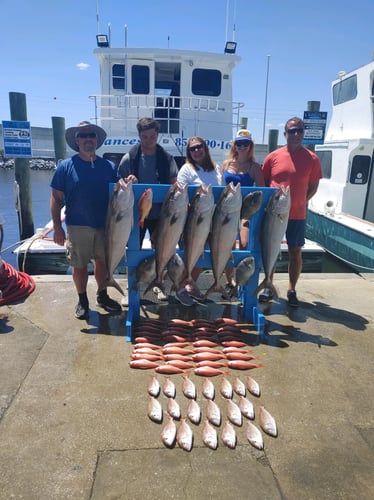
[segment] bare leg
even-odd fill
[[[107,278],[107,272],[106,268],[105,261],[101,260],[95,260],[94,263],[94,273],[98,288],[100,290],[102,286],[105,282]]]
[[[289,267],[288,265],[289,281],[288,290],[295,290],[297,282],[301,273],[302,267],[302,247],[294,247],[292,248],[288,248],[289,258]]]
[[[73,280],[78,294],[83,293],[85,293],[87,289],[88,277],[88,272],[87,267],[83,268],[75,268],[74,266],[73,271]]]

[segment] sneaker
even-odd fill
[[[203,301],[205,300],[205,296],[204,295],[199,289],[194,287],[190,284],[186,284],[185,289],[189,296],[198,301]]]
[[[181,304],[186,306],[190,306],[194,305],[194,301],[190,295],[187,292],[185,288],[181,288],[176,294],[175,297]]]
[[[160,288],[156,286],[157,287],[153,287],[153,291],[157,297],[157,299],[161,301],[163,300],[167,300],[167,297]]]
[[[86,306],[85,306],[78,302],[78,303],[75,310],[75,317],[80,320],[83,320],[88,318],[89,314],[89,309],[88,302]]]
[[[121,305],[117,302],[109,297],[107,293],[106,292],[102,293],[102,292],[96,295],[96,305],[103,308],[108,312],[117,312],[121,311]]]
[[[299,301],[297,297],[296,292],[295,290],[291,290],[287,292],[288,303],[290,307],[298,307],[299,305]]]
[[[260,295],[259,295],[258,299],[260,303],[265,303],[273,300],[273,294],[271,290],[267,288],[266,287]]]

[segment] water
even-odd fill
[[[4,169],[0,168],[0,215],[3,220],[4,239],[2,247],[2,259],[13,266],[17,268],[16,261],[16,257],[12,252],[17,245],[20,239],[20,235],[18,219],[18,214],[15,207],[15,193],[14,189],[15,173],[15,169]],[[37,170],[31,170],[30,175],[32,195],[32,205],[34,225],[35,230],[39,227],[44,227],[51,217],[50,214],[49,204],[51,191],[50,186],[50,181],[54,171]]]
[[[0,214],[3,220],[4,238],[1,257],[5,261],[17,269],[16,257],[12,252],[18,246],[20,238],[18,215],[15,206],[14,184],[15,180],[15,169],[4,169],[0,168]],[[38,170],[31,170],[30,175],[32,195],[32,205],[34,225],[35,230],[39,227],[43,227],[48,223],[51,218],[49,205],[50,201],[50,182],[53,175],[54,171]],[[337,259],[325,253],[322,264],[322,272],[326,273],[331,272],[352,272],[354,271]]]

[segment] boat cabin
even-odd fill
[[[206,140],[210,148],[213,160],[221,162],[230,147],[233,134],[240,126],[240,111],[243,103],[232,103],[232,73],[241,58],[233,54],[225,53],[221,54],[205,52],[169,49],[125,48],[97,47],[94,52],[100,64],[101,95],[89,96],[94,100],[95,118],[107,132],[107,138],[98,153],[118,164],[123,155],[135,144],[139,141],[136,124],[141,117],[152,117],[160,123],[159,143],[174,156],[180,165],[184,162],[186,144],[189,137],[200,136]]]
[[[374,60],[368,64],[348,73],[340,72],[339,78],[332,82],[332,114],[324,144],[316,146],[315,150],[321,161],[323,172],[323,178],[320,183],[318,191],[309,204],[311,210],[332,215],[340,213],[345,213],[370,222],[374,222],[374,177],[373,173],[374,157]]]

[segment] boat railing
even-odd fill
[[[152,111],[156,119],[168,117],[173,120],[180,118],[179,112],[217,113],[228,114],[233,125],[239,125],[240,121],[240,110],[244,107],[244,103],[210,97],[186,96],[176,96],[144,95],[106,95],[93,95],[89,96],[94,102],[95,113],[94,120],[107,121],[138,119],[144,115],[144,109],[148,112]]]

